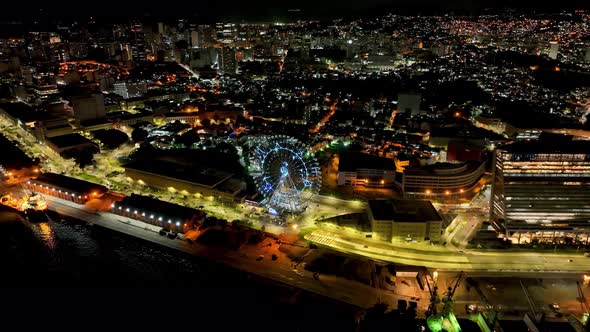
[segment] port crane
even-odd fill
[[[427,311],[427,324],[429,329],[433,332],[438,332],[442,331],[451,332],[461,332],[461,328],[452,309],[453,297],[456,290],[464,277],[464,273],[460,272],[454,280],[452,281],[441,299],[438,293],[438,287],[434,278],[428,273],[425,278],[430,295],[430,304]],[[437,307],[441,302],[443,303],[442,310],[439,312]]]
[[[492,331],[498,332],[502,332],[501,327],[497,325],[498,312],[494,308],[480,288],[479,283],[472,278],[467,276],[466,282],[470,288],[474,288],[479,298],[485,309],[485,310],[479,313],[481,318],[481,320],[478,319],[477,323],[483,331],[487,332]]]
[[[581,285],[579,281],[576,282],[577,286],[577,300],[579,301],[583,311],[584,311],[582,322],[583,328],[584,326],[584,331],[590,332],[590,318],[589,320],[590,312],[590,306],[587,301],[583,292]]]

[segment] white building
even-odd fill
[[[442,233],[442,219],[438,212],[434,207],[430,201],[422,200],[413,200],[405,199],[401,200],[393,199],[391,200],[385,199],[379,200],[370,200],[368,203],[368,216],[372,231],[373,238],[384,241],[391,242],[422,242],[427,241],[435,243],[440,241]]]
[[[140,97],[147,93],[147,85],[145,81],[134,81],[136,82],[119,81],[114,84],[114,93],[119,95],[126,99]]]
[[[559,51],[560,46],[558,42],[554,41],[550,42],[549,58],[553,59],[557,59],[557,58]]]

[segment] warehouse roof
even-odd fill
[[[135,194],[131,194],[131,196],[127,196],[115,204],[135,208],[141,211],[148,211],[164,215],[173,218],[191,219],[195,215],[205,214],[202,211],[172,203],[145,196]]]
[[[342,152],[339,157],[339,162],[338,171],[350,172],[354,172],[358,169],[372,169],[391,170],[395,170],[395,163],[393,159],[378,156],[357,152]]]
[[[375,220],[392,220],[396,222],[418,222],[439,221],[443,220],[430,201],[423,200],[401,199],[381,199],[377,200],[369,200],[369,208]]]
[[[70,177],[59,174],[53,173],[41,173],[34,181],[38,183],[48,185],[54,187],[58,187],[74,191],[81,193],[90,193],[94,192],[101,193],[107,192],[109,190],[104,186],[91,182]]]

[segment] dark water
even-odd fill
[[[357,309],[333,301],[241,273],[217,264],[160,247],[150,243],[75,220],[62,221],[60,216],[52,215],[47,223],[32,224],[16,221],[17,217],[0,212],[0,300],[3,308],[7,307],[20,313],[48,314],[52,323],[67,316],[73,319],[83,318],[100,324],[110,320],[126,319],[145,326],[160,324],[200,331],[218,331],[222,330],[243,331],[354,331],[353,317]]]

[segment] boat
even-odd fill
[[[46,200],[39,194],[33,192],[31,196],[27,195],[26,204],[24,211],[27,219],[31,222],[44,222],[48,221],[48,218],[46,212],[48,208]]]
[[[31,222],[46,222],[48,219],[46,212],[48,208],[47,203],[43,197],[39,194],[33,192],[31,195],[26,194],[21,197],[17,197],[10,194],[5,195],[0,198],[0,204],[7,206],[19,212],[23,213],[26,219]]]

